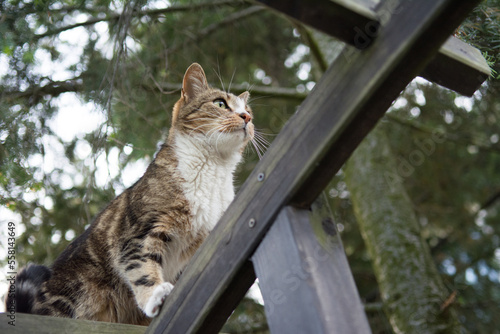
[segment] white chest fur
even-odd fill
[[[233,199],[234,197],[233,174],[237,164],[240,160],[241,156],[237,149],[228,157],[222,158],[215,153],[200,139],[179,134],[175,140],[175,151],[179,162],[178,169],[185,182],[182,185],[184,193],[190,205],[191,212],[193,217],[192,228],[192,232],[196,233],[200,228],[204,227],[210,231],[216,224]]]

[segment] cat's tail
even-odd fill
[[[41,265],[30,264],[20,270],[16,277],[11,280],[8,292],[5,301],[6,311],[8,312],[31,313],[36,296],[40,291],[42,284],[51,277],[51,272],[48,267]]]

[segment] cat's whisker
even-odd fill
[[[254,136],[253,141],[261,147],[263,151],[267,150],[270,144],[266,139],[261,137],[257,134],[254,134]]]
[[[265,138],[263,134],[259,132],[254,130],[254,137],[264,143],[268,145],[271,143]]]
[[[219,152],[218,145],[218,143],[220,139],[224,132],[224,127],[222,126],[218,129],[223,131],[214,132],[214,134],[212,135],[218,134],[218,136],[216,140],[215,141],[215,149],[218,153]]]
[[[250,101],[247,103],[253,107],[268,107],[271,105],[267,104],[260,104],[262,103],[256,104],[252,102],[254,101]]]
[[[253,140],[261,147],[266,150],[269,145],[269,143],[259,138],[254,136]]]
[[[250,99],[249,102],[250,103],[252,103],[252,105],[254,101],[267,98],[270,98],[271,96],[262,95],[262,96],[255,97]],[[265,104],[264,106],[266,106]]]
[[[252,138],[251,142],[253,146],[254,147],[260,161],[261,158],[262,160],[262,154],[260,150],[260,148],[254,140]]]
[[[233,72],[228,88],[228,92],[232,91],[231,90],[231,86],[235,75],[236,69],[236,67],[233,71]]]
[[[206,117],[197,117],[199,118],[195,118],[188,120],[183,121],[186,123],[191,122],[202,120],[213,120],[212,118]]]
[[[261,150],[262,151],[264,152],[267,151],[268,146],[259,142],[258,141],[254,139],[253,141]]]
[[[205,123],[198,126],[190,130],[189,135],[192,135],[193,132],[203,127],[209,127],[215,124],[216,124],[216,122],[213,122],[209,123]]]
[[[261,130],[255,130],[255,132],[263,136],[276,136],[279,134],[265,132]]]
[[[265,152],[266,150],[266,148],[261,144],[254,140],[252,142],[254,146],[258,148],[260,150],[258,151]]]
[[[214,71],[219,79],[219,80],[221,84],[222,90],[227,93],[227,92],[224,85],[220,72],[220,67],[218,62],[217,67],[218,65],[218,71],[215,71],[215,68]]]
[[[217,148],[218,140],[220,137],[221,129],[222,131],[224,130],[224,126],[222,125],[220,125],[211,130],[212,132],[212,133],[208,139],[209,142],[212,142],[212,137],[216,135],[217,134],[219,134],[219,138],[215,141],[215,148],[218,153],[218,146]]]
[[[260,160],[271,143],[258,131],[254,129],[254,136],[251,141],[259,157]]]
[[[253,88],[255,85],[256,84],[254,84],[249,84],[247,88],[247,92],[248,90],[251,95]]]

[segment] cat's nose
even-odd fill
[[[238,115],[244,120],[246,124],[250,122],[252,119],[252,117],[247,113],[242,113]]]

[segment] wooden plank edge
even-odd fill
[[[142,334],[146,332],[147,326],[142,326],[104,322],[46,316],[18,313],[12,315],[8,313],[0,313],[0,333],[69,333],[74,334],[105,333]],[[14,326],[8,322],[14,320]]]
[[[468,96],[472,96],[477,89],[491,76],[491,69],[480,51],[455,37],[451,36],[441,48],[436,56],[420,74],[423,78],[464,95]]]
[[[380,23],[374,12],[362,5],[354,1],[340,0],[298,0],[294,1],[284,0],[255,0],[259,3],[263,4],[276,11],[283,13],[292,18],[308,25],[333,36],[359,49],[364,49],[371,45],[378,33],[380,27]]]

